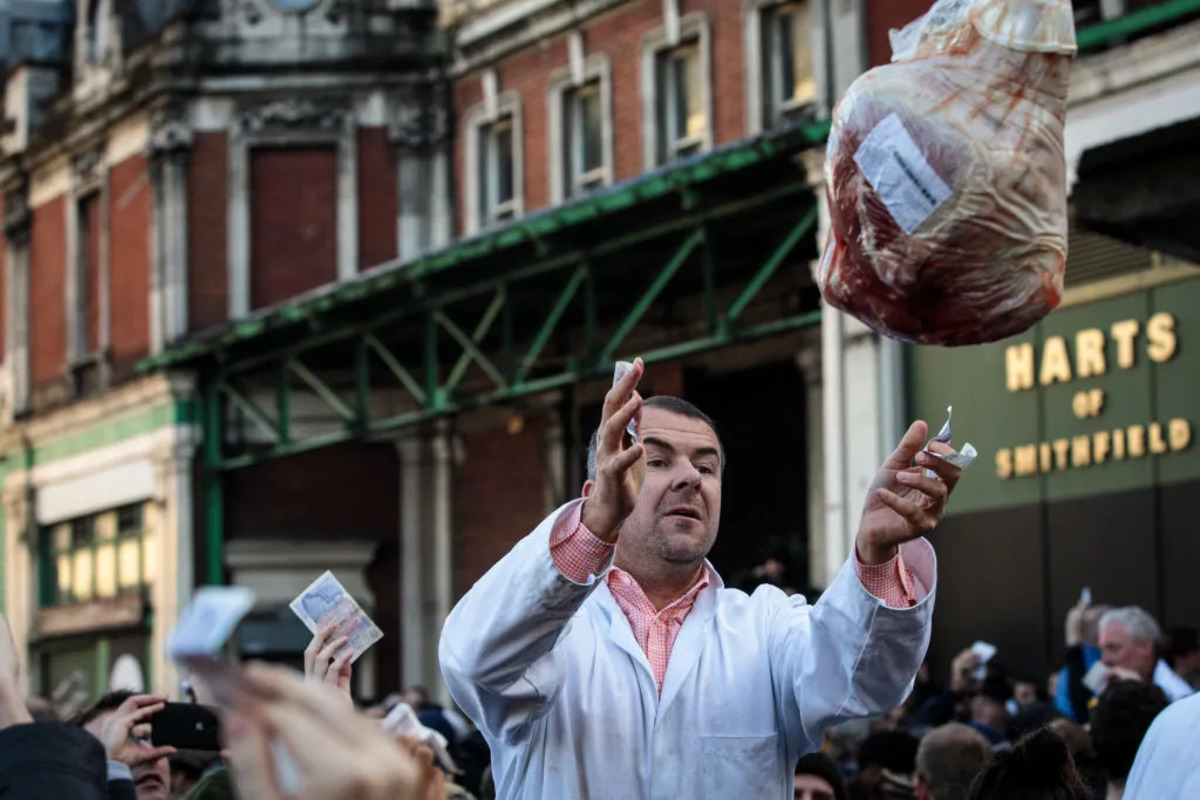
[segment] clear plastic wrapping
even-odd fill
[[[1059,305],[1067,252],[1067,198],[1063,130],[1071,60],[1075,51],[1072,8],[1068,0],[938,0],[927,14],[892,36],[893,61],[859,77],[835,108],[824,168],[832,227],[821,265],[820,286],[827,301],[882,333],[908,342],[956,346],[994,341],[1025,331]]]

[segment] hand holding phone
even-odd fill
[[[151,738],[156,746],[169,746],[174,748],[215,752],[221,750],[220,737],[220,722],[215,710],[205,706],[187,703],[173,703],[169,702],[164,704],[163,708],[150,718]]]

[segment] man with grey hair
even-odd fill
[[[1191,686],[1172,671],[1165,661],[1158,657],[1157,646],[1162,631],[1153,617],[1140,607],[1127,606],[1111,610],[1101,617],[1099,625],[1099,644],[1102,655],[1102,663],[1110,670],[1110,677],[1135,680],[1159,686],[1173,703],[1194,693]]]
[[[965,800],[972,781],[992,756],[992,747],[985,737],[974,729],[960,723],[948,723],[931,731],[922,739],[916,755],[914,786],[917,800]]]

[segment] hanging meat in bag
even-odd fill
[[[1060,303],[1067,250],[1066,172],[1063,133],[1070,65],[1076,46],[1070,0],[938,0],[927,14],[892,36],[893,61],[859,76],[835,109],[824,165],[832,228],[822,260],[820,283],[826,301],[882,333],[909,342],[955,346],[995,341],[1029,329]]]

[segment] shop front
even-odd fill
[[[933,537],[939,556],[940,587],[931,664],[943,671],[957,652],[980,639],[999,646],[998,659],[1010,668],[1039,677],[1062,653],[1064,616],[1088,586],[1097,602],[1141,605],[1166,625],[1198,624],[1200,599],[1194,591],[1194,566],[1200,559],[1200,540],[1195,535],[1200,469],[1195,399],[1200,383],[1200,319],[1200,279],[1175,271],[1158,286],[1154,271],[1120,280],[1114,292],[1091,292],[1092,300],[1067,304],[1028,333],[993,345],[961,349],[909,348],[910,411],[938,426],[953,404],[955,441],[975,444],[981,456],[956,490],[948,517]]]

